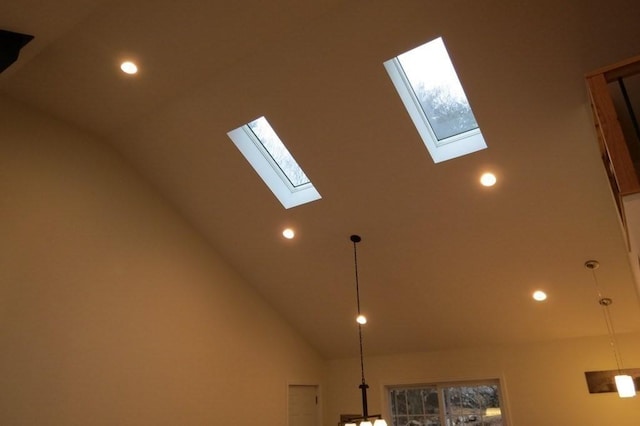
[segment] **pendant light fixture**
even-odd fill
[[[615,332],[610,313],[609,308],[613,301],[611,298],[603,297],[599,285],[596,275],[595,270],[599,268],[599,262],[595,260],[590,260],[585,263],[585,267],[592,272],[592,274],[598,298],[598,302],[602,309],[608,333],[610,345],[612,349],[616,363],[618,374],[614,376],[617,391],[620,398],[634,397],[636,394],[635,384],[632,376],[623,373],[622,368],[622,359],[618,347]]]
[[[366,317],[361,314],[357,256],[357,245],[361,240],[360,235],[351,235],[350,239],[353,243],[356,292],[357,308],[357,316],[356,321],[358,325],[359,344],[360,352],[361,382],[359,386],[361,390],[362,400],[362,416],[352,417],[347,420],[344,426],[387,426],[387,424],[380,414],[369,415],[368,411],[367,394],[368,385],[366,384],[364,372],[363,351],[362,326],[367,322]]]

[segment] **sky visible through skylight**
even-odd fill
[[[261,117],[247,124],[247,125],[283,173],[294,187],[298,187],[311,182],[304,173],[266,119],[265,117]]]
[[[441,37],[407,52],[397,57],[408,80],[412,87],[430,125],[439,141],[452,136],[472,130],[478,127],[465,94]]]

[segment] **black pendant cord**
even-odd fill
[[[363,354],[363,348],[362,325],[358,322],[359,344],[361,373],[361,384],[359,387],[362,393],[363,417],[366,421],[368,415],[367,390],[368,386],[365,380]],[[356,247],[357,243],[361,241],[361,237],[357,235],[352,235],[350,238],[353,243],[354,253],[355,280],[356,286],[357,308],[358,317],[361,315],[360,303],[359,282],[357,256],[357,249]]]
[[[357,255],[357,251],[356,244],[361,241],[360,236],[356,235],[352,235],[350,238],[353,243],[354,257],[355,280],[356,288],[357,310],[358,317],[361,315],[360,301],[359,284],[358,268]],[[363,354],[362,326],[358,322],[359,344],[360,354],[361,374],[361,378],[362,384],[365,384]]]
[[[361,374],[361,382],[364,386],[365,382],[364,370],[363,353],[363,348],[362,331],[362,327],[359,323],[358,326],[359,335],[360,349],[360,354]]]

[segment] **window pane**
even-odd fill
[[[260,118],[230,131],[227,134],[237,148],[267,186],[286,209],[321,199],[321,196],[282,143],[265,118]]]
[[[412,88],[437,139],[441,140],[478,128],[478,125],[473,114],[469,103],[441,38],[438,38],[430,42],[398,56],[398,60]]]
[[[251,122],[247,125],[277,165],[294,187],[297,187],[309,183],[309,180],[273,129],[264,116]]]
[[[424,413],[422,401],[421,389],[408,389],[407,392],[407,410],[408,414],[412,414],[417,415]]]
[[[392,390],[391,393],[392,409],[392,413],[399,415],[407,415],[406,391],[398,389],[399,390]]]
[[[439,414],[439,409],[438,392],[437,388],[424,388],[421,390],[422,394],[423,402],[425,409],[424,413],[433,414]]]
[[[497,385],[479,385],[477,386],[461,386],[445,387],[443,390],[447,425],[455,425],[459,424],[472,425],[488,425],[497,426],[502,425],[502,421],[499,402],[499,394]]]
[[[392,425],[397,426],[440,426],[441,422],[439,417],[438,394],[438,389],[435,387],[409,387],[411,388],[393,389],[390,390],[390,395],[392,419]]]

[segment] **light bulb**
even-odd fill
[[[547,295],[544,291],[538,290],[533,293],[533,298],[537,301],[543,301],[547,299]]]
[[[485,173],[481,176],[480,181],[483,186],[489,187],[495,185],[495,184],[497,180],[495,175],[491,173]]]
[[[385,420],[383,419],[378,419],[374,422],[373,426],[387,426],[387,424]]]
[[[372,426],[372,423],[370,421],[366,420],[365,420],[361,422],[360,421],[360,426]]]
[[[363,325],[367,323],[367,320],[365,316],[363,315],[358,315],[358,318],[357,316],[356,320],[359,324]]]
[[[635,385],[632,377],[628,375],[624,375],[616,375],[615,378],[616,387],[620,398],[624,398],[633,397],[637,394],[636,393]]]
[[[120,66],[121,70],[127,74],[136,74],[138,70],[138,68],[135,63],[134,63],[130,61],[124,61]]]
[[[295,233],[293,229],[289,228],[283,230],[282,234],[285,238],[289,239],[293,239],[295,237]]]

